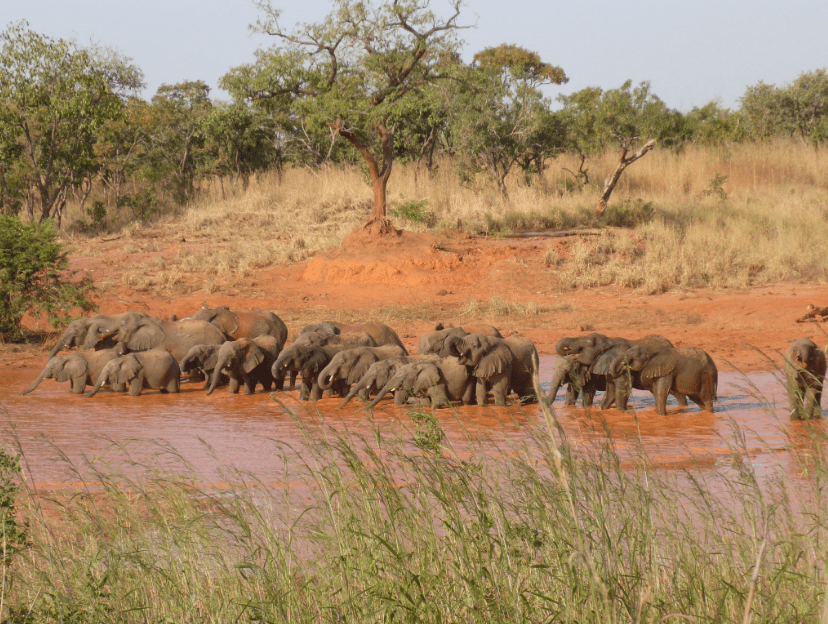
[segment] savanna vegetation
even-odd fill
[[[0,616],[11,622],[285,622],[372,621],[381,622],[809,622],[826,621],[826,512],[823,497],[827,475],[825,430],[810,424],[791,445],[793,466],[780,467],[776,477],[769,477],[764,459],[757,470],[740,430],[732,431],[731,450],[712,466],[673,471],[651,466],[645,454],[626,442],[616,448],[612,441],[571,446],[548,410],[546,420],[522,419],[523,442],[495,443],[479,430],[469,430],[469,439],[449,441],[434,416],[413,410],[409,429],[370,424],[368,437],[333,431],[325,423],[296,418],[304,440],[290,447],[273,440],[274,466],[283,466],[281,484],[267,484],[225,465],[221,486],[213,486],[170,448],[148,442],[125,444],[110,463],[64,464],[68,480],[85,484],[66,493],[37,493],[15,473],[21,464],[10,454],[3,457],[0,517],[4,522],[4,553]]]

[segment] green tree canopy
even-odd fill
[[[29,30],[26,21],[11,25],[0,36],[0,184],[5,185],[0,193],[7,205],[15,194],[24,193],[33,188],[40,204],[38,213],[30,204],[30,216],[40,222],[52,216],[60,221],[68,187],[94,175],[98,165],[94,150],[97,132],[106,121],[118,118],[122,113],[123,103],[119,95],[142,86],[142,74],[128,60],[102,48],[83,49],[69,41],[52,39]]]
[[[408,105],[407,94],[424,89],[435,81],[450,74],[459,43],[456,37],[461,0],[450,0],[452,14],[444,19],[430,11],[428,0],[393,0],[377,5],[367,1],[335,0],[332,12],[324,20],[311,24],[301,24],[291,31],[285,30],[279,22],[280,12],[267,1],[259,4],[263,15],[253,29],[277,37],[279,43],[267,50],[258,50],[255,63],[234,68],[222,78],[221,85],[236,97],[257,100],[278,98],[287,103],[293,112],[311,126],[328,127],[351,143],[367,164],[374,192],[373,215],[383,232],[386,212],[386,188],[394,160],[395,127],[390,121],[400,107]]]

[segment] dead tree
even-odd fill
[[[625,168],[642,157],[656,145],[656,139],[651,139],[640,149],[629,157],[627,155],[629,148],[627,141],[622,145],[622,149],[618,166],[613,174],[606,179],[604,189],[597,205],[596,211],[599,216],[603,214],[606,209],[609,198]]]

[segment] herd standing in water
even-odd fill
[[[406,404],[411,396],[439,407],[453,403],[487,405],[490,393],[496,405],[505,405],[511,393],[521,402],[537,401],[534,380],[539,358],[533,342],[522,336],[505,337],[492,325],[446,327],[439,325],[418,340],[418,355],[409,355],[395,331],[383,323],[348,325],[329,321],[305,327],[295,341],[286,347],[287,327],[272,311],[260,310],[237,312],[223,306],[202,309],[189,318],[161,320],[139,312],[96,316],[72,322],[56,344],[42,373],[23,394],[31,393],[45,378],[71,383],[71,392],[93,396],[105,385],[136,397],[144,388],[178,393],[182,374],[206,380],[207,394],[226,383],[231,393],[253,393],[259,385],[265,391],[290,389],[294,391],[301,376],[300,399],[316,400],[327,394],[342,396],[341,408],[358,395],[373,407],[392,392],[395,404]],[[605,392],[600,407],[626,410],[632,388],[653,393],[657,414],[665,414],[667,398],[671,393],[683,408],[689,399],[710,413],[717,396],[718,370],[712,358],[700,348],[675,348],[669,340],[656,334],[633,340],[594,334],[559,339],[548,400],[552,404],[561,386],[566,385],[565,405],[575,405],[580,395],[583,406],[591,406],[597,391]],[[784,364],[792,418],[819,418],[822,386],[826,370],[826,355],[808,337],[793,342],[786,352]],[[60,349],[76,346],[79,350],[58,356]]]

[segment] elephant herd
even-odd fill
[[[342,408],[358,395],[373,407],[391,392],[397,405],[406,403],[411,396],[439,407],[453,403],[487,405],[490,393],[497,405],[505,405],[510,393],[523,403],[537,400],[533,381],[539,365],[536,346],[522,335],[505,338],[494,326],[437,327],[419,339],[417,355],[409,355],[396,332],[382,322],[351,325],[328,321],[305,327],[293,343],[286,346],[288,329],[279,317],[268,310],[235,311],[223,306],[203,309],[184,319],[161,320],[140,312],[96,316],[72,322],[56,344],[42,373],[23,394],[31,392],[46,378],[70,383],[72,393],[94,395],[105,385],[136,397],[145,388],[178,393],[182,375],[205,380],[208,395],[225,383],[231,392],[253,393],[259,385],[266,391],[290,389],[295,391],[300,377],[299,399],[316,400],[325,395],[340,395]],[[600,407],[626,410],[632,388],[652,392],[658,414],[665,414],[667,398],[671,393],[682,407],[690,400],[710,412],[717,397],[718,370],[709,354],[698,348],[675,348],[669,340],[656,334],[633,340],[596,334],[564,338],[557,342],[548,402],[553,402],[561,386],[567,385],[565,404],[574,405],[580,395],[584,406],[591,406],[597,391],[605,392]],[[826,370],[825,354],[808,338],[794,342],[784,356],[792,418],[819,417],[822,385]],[[59,355],[61,349],[74,346],[79,350]]]

